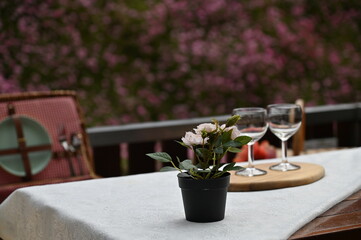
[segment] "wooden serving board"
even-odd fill
[[[250,177],[241,176],[235,175],[235,171],[231,171],[230,185],[228,191],[232,192],[243,191],[251,191],[268,190],[275,189],[298,186],[307,184],[312,183],[320,179],[325,175],[325,171],[323,167],[319,165],[310,163],[293,163],[302,167],[298,170],[285,172],[270,170],[269,167],[277,163],[268,163],[266,164],[256,164],[255,167],[267,171],[266,175]]]

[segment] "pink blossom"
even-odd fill
[[[331,1],[307,5],[307,0],[291,1],[282,5],[280,1],[192,0],[146,0],[136,6],[128,1],[106,1],[103,5],[93,0],[72,1],[68,0],[36,1],[29,0],[12,7],[10,1],[1,1],[1,7],[7,10],[8,19],[0,18],[0,56],[0,92],[65,88],[77,89],[90,125],[124,123],[227,114],[237,105],[265,105],[272,102],[293,101],[300,96],[309,104],[320,104],[355,101],[361,94],[358,82],[360,78],[361,54],[359,48],[357,20],[361,15],[360,11],[353,2],[346,8],[341,8],[340,3]],[[97,110],[93,107],[101,103],[105,107]]]
[[[182,142],[187,145],[187,146],[192,147],[195,145],[200,145],[207,144],[207,142],[209,138],[203,138],[201,134],[196,134],[192,132],[186,132],[185,136],[181,138]]]
[[[194,130],[196,134],[201,134],[203,131],[209,133],[216,130],[217,128],[215,124],[209,123],[205,123],[198,125]]]

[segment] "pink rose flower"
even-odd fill
[[[188,146],[191,147],[195,145],[199,145],[206,144],[208,140],[208,137],[203,139],[201,135],[202,134],[196,134],[192,132],[186,132],[185,137],[182,137],[182,142]]]
[[[201,134],[201,132],[205,132],[209,133],[215,131],[217,127],[216,126],[215,124],[209,123],[205,123],[198,125],[196,129],[193,130],[198,134]]]

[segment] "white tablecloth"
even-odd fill
[[[15,192],[0,205],[0,235],[4,240],[79,239],[185,239],[267,239],[286,239],[293,233],[305,224],[354,192],[361,188],[361,148],[310,155],[298,156],[290,160],[316,163],[325,167],[326,175],[323,179],[308,185],[277,190],[250,192],[234,192],[228,193],[226,215],[223,221],[211,223],[193,223],[185,220],[180,190],[177,181],[176,172],[154,173],[52,185],[23,188]]]

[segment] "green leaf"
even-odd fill
[[[228,171],[239,170],[243,168],[239,166],[235,166],[236,163],[234,162],[232,163],[231,163],[227,165],[223,168],[223,171]]]
[[[229,152],[236,153],[241,152],[241,149],[233,147],[229,147],[228,150]]]
[[[235,148],[240,147],[243,145],[239,142],[235,141],[230,140],[232,141],[227,142],[222,146],[227,147],[237,147]]]
[[[196,150],[196,154],[200,157],[204,159],[208,159],[211,154],[211,153],[208,149],[204,148],[197,148]]]
[[[231,140],[231,137],[232,131],[227,131],[229,132],[224,132],[222,135],[222,142],[225,143]]]
[[[176,171],[177,169],[173,167],[169,166],[166,166],[162,168],[161,167],[160,172],[171,171]]]
[[[214,140],[214,146],[217,147],[221,146],[222,144],[222,140],[223,140],[221,135],[215,137],[217,138]]]
[[[231,163],[230,163],[226,165],[225,166],[223,169],[223,171],[229,171],[230,168],[231,170],[232,166],[233,168],[236,163],[237,162],[235,162]]]
[[[187,159],[188,160],[185,160],[181,162],[180,163],[179,167],[184,170],[196,169],[197,167],[194,165],[193,164],[191,160]]]
[[[235,166],[233,167],[228,169],[227,171],[237,171],[245,168],[241,167],[242,166]]]
[[[234,141],[241,143],[243,145],[244,145],[251,141],[252,139],[251,137],[245,136],[240,136],[234,139]]]
[[[213,179],[221,177],[222,175],[226,173],[226,171],[222,171],[218,172],[211,177]]]
[[[158,161],[165,162],[171,162],[172,160],[171,156],[167,153],[163,152],[157,152],[155,153],[151,153],[145,154],[148,156]]]
[[[216,148],[215,147],[214,152],[217,154],[223,154],[224,153],[223,148],[224,147],[220,146]]]
[[[240,166],[239,166],[235,166],[229,171],[237,171],[245,168]]]
[[[226,127],[234,126],[240,118],[240,117],[239,115],[235,115],[231,117],[227,120],[226,125]]]
[[[199,161],[196,165],[197,170],[198,169],[202,168],[202,165]]]
[[[175,140],[177,141],[174,141],[181,145],[187,148],[190,148],[191,150],[191,147],[187,145],[183,142]]]

